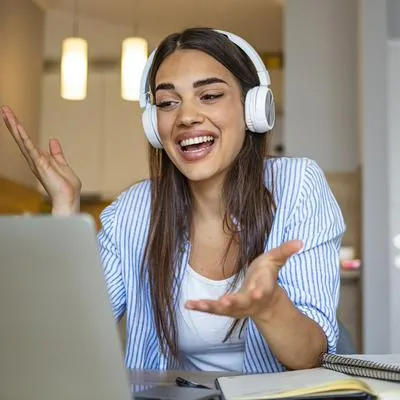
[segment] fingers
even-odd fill
[[[80,180],[73,170],[70,167],[64,155],[63,151],[59,142],[57,139],[50,139],[49,144],[49,148],[50,154],[49,161],[52,168],[58,175],[64,179],[64,182],[66,182],[75,190],[75,195],[79,194],[81,188],[81,184]]]
[[[21,135],[21,129],[22,127],[13,113],[10,108],[6,107],[1,107],[2,115],[7,128],[11,134],[18,146],[25,159],[27,160],[29,166],[34,173],[37,174],[37,170],[33,161],[25,144],[25,142],[22,136],[26,136],[30,142],[30,139],[24,130],[23,133],[25,135]]]
[[[10,123],[10,118],[9,118],[6,110],[8,109],[5,107],[1,107],[2,116],[6,126],[9,131],[13,134],[13,129]]]
[[[43,171],[48,171],[49,167],[58,167],[57,162],[61,165],[67,165],[65,158],[60,145],[58,141],[54,139],[50,141],[49,146],[50,152],[48,153],[40,150],[37,146],[35,146],[28,134],[9,107],[2,107],[1,109],[6,126],[12,135],[25,159],[26,159],[30,168],[40,181]],[[52,156],[55,159],[56,163],[52,163]],[[49,158],[49,153],[52,155]]]
[[[18,121],[16,117],[10,108],[2,105],[1,110],[3,118],[3,119],[8,129],[16,141],[20,141],[20,136],[18,132],[17,126],[19,122]]]
[[[263,293],[257,293],[257,289],[256,291],[231,294],[226,295],[217,300],[190,300],[185,303],[185,307],[190,310],[212,313],[212,314],[229,316],[239,318],[246,316],[251,312],[250,310],[254,301],[260,299]]]
[[[36,167],[39,163],[42,155],[40,151],[38,149],[33,143],[29,136],[22,125],[18,124],[17,125],[17,129],[18,131],[24,147],[28,153],[29,157],[33,162]]]
[[[274,248],[268,252],[263,254],[254,260],[255,264],[271,265],[277,271],[286,263],[289,258],[299,252],[303,247],[302,241],[298,240],[293,240],[284,243],[278,247]]]
[[[231,315],[230,306],[229,304],[225,304],[222,300],[211,301],[213,300],[199,300],[197,301],[188,301],[185,305],[186,308],[193,311],[197,311],[210,313],[218,315]]]
[[[60,142],[56,139],[50,139],[49,144],[49,151],[52,156],[58,164],[65,166],[68,166],[68,163],[63,152]]]
[[[293,240],[284,243],[278,247],[274,248],[267,253],[270,261],[277,264],[282,265],[286,263],[287,259],[295,254],[302,249],[303,243],[299,240]]]

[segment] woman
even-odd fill
[[[289,158],[272,159],[268,157],[267,138],[251,121],[248,99],[267,74],[256,70],[254,57],[228,35],[209,29],[194,28],[166,37],[151,61],[150,74],[144,73],[146,108],[144,119],[145,132],[152,144],[149,151],[150,179],[133,186],[102,212],[99,240],[101,258],[114,315],[118,320],[126,312],[127,328],[126,365],[130,368],[160,369],[177,368],[226,371],[267,372],[314,367],[318,364],[320,354],[325,351],[334,352],[338,334],[336,316],[339,288],[338,253],[344,226],[340,210],[319,167],[312,160]],[[68,164],[57,140],[50,140],[48,153],[38,149],[32,142],[9,108],[2,107],[3,115],[8,127],[33,171],[51,197],[54,215],[69,215],[79,211],[80,181]],[[265,113],[273,113],[272,104],[267,105]]]

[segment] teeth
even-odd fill
[[[214,141],[214,138],[211,136],[204,136],[202,137],[197,137],[184,140],[180,142],[180,146],[183,147],[185,147],[191,145],[203,143],[211,141]]]

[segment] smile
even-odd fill
[[[179,144],[182,150],[186,152],[191,151],[201,151],[203,148],[211,146],[214,142],[214,137],[212,136],[201,136],[199,137],[191,138],[180,141]]]
[[[194,162],[199,161],[206,158],[208,154],[212,151],[215,146],[216,140],[216,136],[210,135],[201,135],[193,137],[186,138],[177,142],[178,151],[182,159],[187,162]]]

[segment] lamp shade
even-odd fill
[[[87,92],[87,80],[88,60],[87,41],[78,37],[71,37],[63,40],[62,47],[61,74],[61,94],[62,98],[70,100],[82,100],[86,98]]]
[[[122,47],[121,72],[121,95],[123,99],[130,101],[139,101],[140,83],[142,73],[147,60],[148,50],[148,44],[145,39],[138,37],[131,37],[123,40]]]

